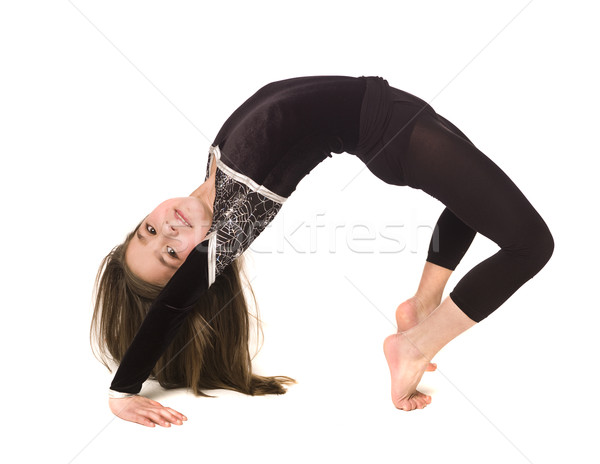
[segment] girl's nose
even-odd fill
[[[169,236],[173,236],[177,235],[177,229],[165,221],[165,222],[163,225],[163,234]]]

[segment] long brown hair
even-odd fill
[[[227,266],[201,298],[186,319],[176,337],[159,359],[148,378],[157,380],[164,389],[190,388],[196,396],[211,396],[201,390],[228,389],[251,395],[283,394],[287,391],[283,386],[296,383],[295,379],[285,376],[266,377],[252,373],[249,340],[250,329],[249,308],[244,292],[245,285],[254,303],[257,334],[262,331],[255,295],[244,271],[244,254]],[[125,241],[111,250],[101,263],[95,280],[94,291],[94,309],[90,330],[90,342],[95,356],[94,344],[97,344],[101,362],[112,372],[108,361],[120,363],[150,307],[163,287],[143,281],[130,271],[125,261],[125,252],[139,225],[126,236]]]

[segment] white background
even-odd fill
[[[334,462],[495,463],[597,462],[598,370],[598,160],[597,19],[592,2],[524,1],[349,1],[155,2],[67,0],[38,2],[3,2],[0,8],[0,129],[2,225],[2,374],[3,462],[105,463],[110,462]],[[485,321],[451,342],[436,357],[438,373],[426,373],[421,386],[434,397],[427,409],[408,413],[394,409],[382,342],[393,331],[394,309],[417,290],[431,231],[444,205],[419,191],[383,184],[349,154],[334,154],[303,180],[271,225],[250,248],[250,272],[264,322],[265,342],[254,363],[257,373],[292,376],[300,382],[280,397],[251,397],[219,390],[215,399],[198,398],[182,390],[166,392],[148,381],[141,392],[189,416],[183,426],[149,428],[115,418],[107,407],[107,390],[113,377],[92,355],[88,340],[93,279],[101,260],[143,216],[162,200],[191,193],[204,179],[208,147],[228,115],[261,86],[274,80],[307,75],[379,75],[396,87],[421,97],[462,130],[513,179],[548,223],[557,245],[548,265]],[[498,249],[479,234],[445,289],[447,295],[465,272]],[[401,250],[377,234],[391,224],[404,224]]]

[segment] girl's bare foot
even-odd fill
[[[392,400],[396,408],[407,411],[415,409],[422,409],[431,402],[431,397],[416,390],[424,372],[428,370],[429,362],[413,344],[404,333],[397,333],[387,337],[384,342],[384,353],[390,370],[392,387],[391,392]]]
[[[429,315],[439,304],[434,301],[425,300],[416,296],[413,296],[398,306],[396,310],[396,320],[398,329],[398,333],[403,332],[415,326]],[[438,366],[434,363],[429,363],[426,370],[429,371],[434,371]]]
[[[410,329],[387,337],[383,344],[384,353],[390,369],[392,401],[397,408],[407,410],[424,407],[431,402],[431,397],[420,392],[416,389],[431,359],[448,343],[478,323],[465,314],[448,295],[428,316]]]

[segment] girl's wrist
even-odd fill
[[[120,392],[113,390],[109,388],[109,398],[116,398],[114,399],[125,398],[135,396],[137,396],[137,393],[128,393]]]

